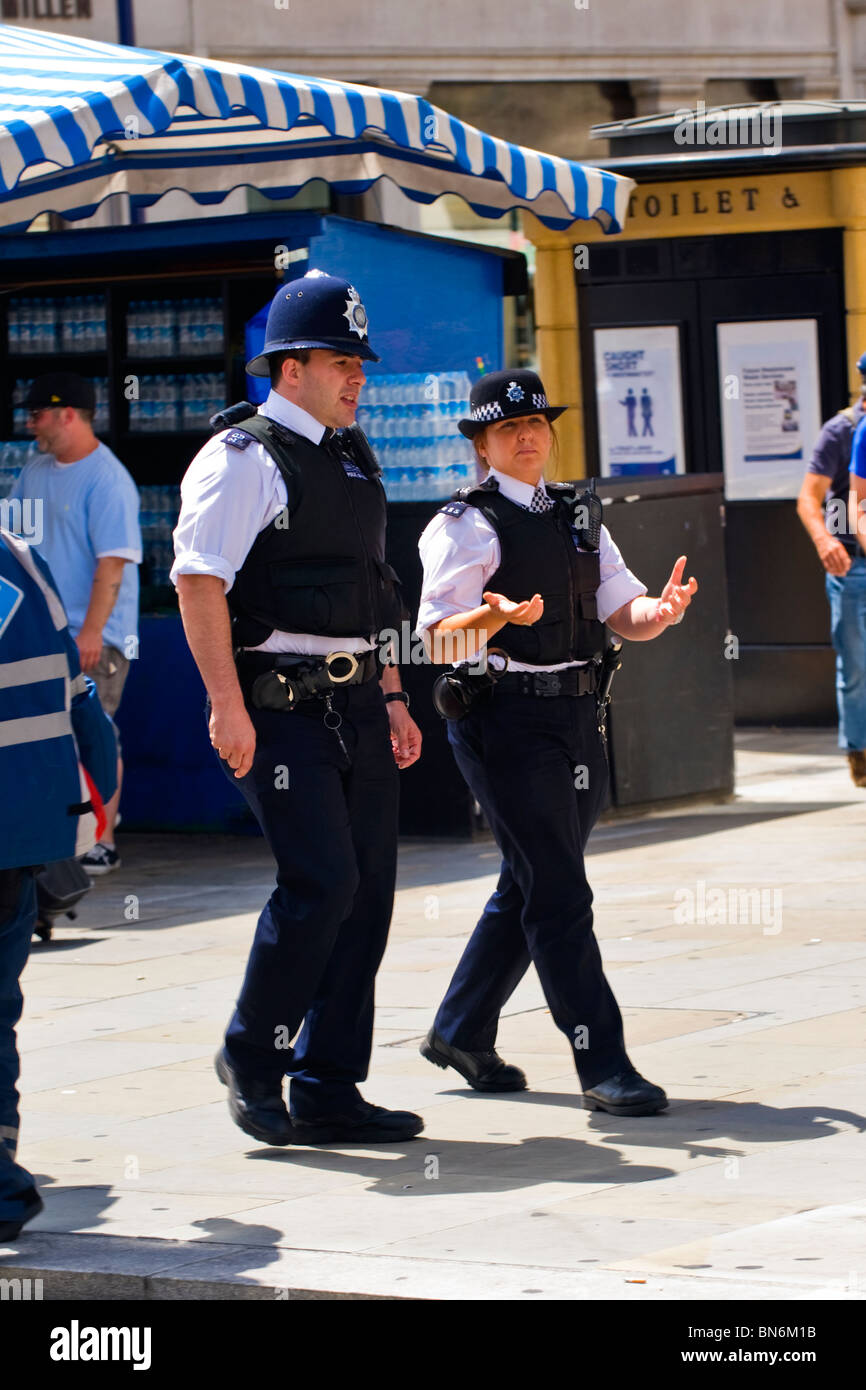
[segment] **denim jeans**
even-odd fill
[[[833,646],[837,654],[836,665],[837,670],[836,683],[839,724],[839,747],[850,751],[866,749],[866,557],[856,557],[845,577],[826,575],[826,590],[831,610],[831,630]]]
[[[27,960],[36,914],[36,893],[33,873],[28,870],[0,870],[0,1221],[16,1221],[22,1214],[23,1199],[35,1185],[32,1176],[15,1161],[19,1127],[17,1083],[20,1069],[15,1028],[20,1018],[23,1002],[19,979]]]

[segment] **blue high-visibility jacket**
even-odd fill
[[[77,647],[69,632],[65,612],[47,565],[23,540],[0,528],[0,869],[43,864],[70,857],[90,847],[81,828],[94,820],[88,791],[79,764],[84,767],[105,802],[117,788],[117,750],[113,729],[101,706],[94,683],[81,673]]]

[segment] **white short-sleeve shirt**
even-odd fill
[[[421,535],[419,546],[424,571],[417,629],[420,634],[444,618],[482,606],[482,593],[500,564],[501,550],[496,531],[476,506],[470,506],[457,518],[438,511]],[[601,582],[596,592],[598,618],[603,622],[631,599],[646,594],[647,589],[627,567],[607,528],[602,526],[599,550]],[[533,486],[492,468],[488,473],[497,480],[501,494],[528,509],[534,490]],[[509,670],[559,670],[582,662],[568,662],[546,667],[532,666],[509,659]],[[522,601],[531,595],[506,595],[515,601]]]
[[[181,483],[181,511],[173,536],[176,558],[169,577],[175,585],[180,574],[212,575],[222,579],[226,593],[231,589],[237,573],[259,534],[288,503],[287,487],[276,463],[265,447],[256,441],[240,450],[225,443],[227,429],[210,439],[193,458]],[[323,656],[334,650],[361,651],[375,645],[373,637],[325,636],[274,630],[265,642],[250,650]],[[301,408],[272,389],[258,413],[282,424],[316,444],[321,443],[327,427]]]

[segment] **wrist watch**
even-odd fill
[[[409,694],[403,690],[399,691],[393,691],[385,694],[385,702],[401,701],[408,710],[410,702]]]

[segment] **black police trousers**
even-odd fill
[[[608,782],[607,759],[598,726],[595,695],[535,697],[493,689],[465,718],[448,724],[448,734],[459,768],[483,810],[502,855],[500,879],[466,947],[435,1020],[435,1028],[447,1043],[467,1051],[485,1051],[494,1048],[500,1012],[532,961],[536,967],[553,1019],[569,1040],[581,1084],[585,1090],[628,1066],[620,1011],[603,972],[599,949],[593,930],[592,893],[586,878],[584,854],[588,836],[603,804]]]
[[[291,1072],[290,1112],[306,1119],[353,1111],[360,1099],[356,1084],[366,1078],[372,1042],[375,975],[384,951],[393,908],[397,848],[398,780],[385,702],[377,679],[335,693],[332,705],[344,721],[339,731],[349,756],[343,754],[336,734],[323,724],[324,703],[314,698],[285,713],[256,709],[246,702],[257,736],[253,766],[243,779],[236,779],[225,761],[222,767],[252,808],[276,860],[276,885],[259,918],[242,987],[225,1039],[226,1054],[240,1076],[270,1081]]]

